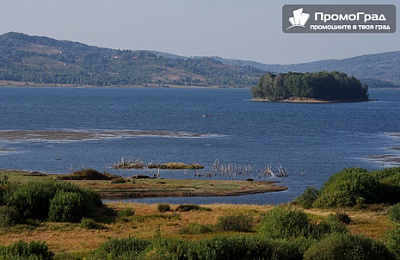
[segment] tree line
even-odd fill
[[[325,100],[346,101],[361,101],[368,100],[368,86],[361,83],[361,81],[353,76],[348,76],[347,74],[336,71],[330,72],[322,71],[324,72],[312,73],[291,73],[273,74],[269,72],[263,75],[259,80],[258,85],[252,88],[252,93],[254,97],[275,101],[281,100],[293,97],[308,98],[312,98]]]

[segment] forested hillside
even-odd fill
[[[182,59],[156,55],[150,51],[119,50],[89,46],[81,43],[66,41],[60,41],[45,37],[31,36],[19,33],[8,33],[0,36],[0,80],[7,81],[14,81],[41,84],[67,84],[104,86],[115,85],[166,86],[172,85],[189,86],[247,87],[255,85],[264,71],[248,66],[237,66],[227,65],[208,57]]]
[[[245,66],[250,66],[275,73],[299,72],[304,73],[308,72],[333,71],[340,71],[349,75],[356,77],[371,87],[400,87],[400,51],[390,52],[365,55],[339,60],[333,59],[305,63],[284,65],[264,64],[252,61],[232,60],[219,58],[215,57],[215,59],[227,64]]]

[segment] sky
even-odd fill
[[[339,1],[314,0],[305,2],[309,4],[394,4],[397,8],[397,32],[392,34],[288,34],[282,32],[282,6],[286,4],[301,4],[306,1],[280,0],[0,0],[0,35],[12,31],[32,35],[45,36],[61,40],[69,40],[96,46],[118,49],[141,50],[153,50],[185,56],[217,56],[230,59],[252,60],[268,64],[290,64],[329,59],[341,59],[361,55],[400,50],[399,18],[400,0],[384,1],[361,0]]]

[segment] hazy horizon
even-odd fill
[[[399,50],[400,37],[398,32],[390,34],[286,34],[281,31],[281,19],[282,6],[286,4],[302,4],[298,1],[280,1],[268,2],[263,0],[235,1],[221,0],[217,1],[205,0],[201,1],[187,0],[146,0],[124,1],[88,0],[82,1],[74,0],[59,2],[48,0],[35,1],[27,0],[16,0],[0,2],[0,35],[12,31],[31,35],[44,36],[56,39],[80,42],[89,45],[117,49],[142,50],[151,50],[189,57],[196,56],[216,56],[228,59],[235,59],[255,61],[267,64],[290,64],[332,59],[343,59],[361,55],[395,51]],[[353,0],[344,4],[383,4],[379,2]],[[333,4],[325,0],[307,2],[307,4]],[[384,4],[396,4],[396,2],[385,2]]]

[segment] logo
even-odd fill
[[[330,5],[296,4],[282,5],[282,32],[285,33],[392,33],[396,32],[396,6],[387,4],[364,5],[364,4],[355,5],[343,4]]]
[[[286,30],[290,29],[294,27],[302,27],[304,28],[306,24],[310,17],[310,14],[306,13],[303,13],[303,8],[301,8],[293,11],[293,17],[289,17],[289,22],[290,22],[292,26],[289,26]]]

